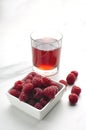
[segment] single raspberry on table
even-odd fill
[[[20,91],[17,90],[13,88],[9,90],[9,93],[14,96],[18,98],[20,94]]]
[[[33,106],[36,108],[40,110],[43,108],[43,107],[40,102],[38,102]]]
[[[44,97],[45,96],[50,99],[53,99],[58,91],[58,90],[57,86],[52,86],[54,85],[47,87],[43,90]]]
[[[78,95],[74,93],[71,93],[69,96],[69,101],[71,105],[75,105],[78,101]]]
[[[78,95],[79,96],[81,92],[81,88],[77,86],[74,85],[71,90],[71,93],[74,93]]]
[[[43,90],[40,88],[34,88],[33,93],[33,98],[37,100],[39,100],[43,95]]]
[[[66,80],[69,85],[73,85],[76,79],[75,75],[73,73],[69,73],[66,78]]]
[[[74,74],[77,79],[78,75],[78,71],[74,71],[76,70],[70,72]]]
[[[67,85],[67,81],[63,80],[59,80],[59,82],[63,84],[67,87],[68,83]]]
[[[22,91],[27,94],[28,94],[32,91],[34,87],[32,83],[28,83],[24,84]]]

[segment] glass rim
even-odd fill
[[[62,32],[56,31],[56,30],[52,32],[52,29],[51,32],[48,31],[49,34],[51,34],[51,38],[57,39],[55,40],[58,41],[59,41],[63,39],[63,35]],[[36,42],[38,42],[36,37],[35,39],[34,36],[35,33],[37,36],[37,32],[39,34],[43,33],[46,34],[45,37],[47,37],[47,34],[46,29],[45,31],[41,31],[37,30],[39,31],[32,31],[30,34],[31,41],[32,40]],[[54,32],[56,36],[54,38],[53,33]],[[43,36],[41,37],[38,38],[43,38]],[[50,37],[49,35],[48,37]],[[57,37],[58,36],[60,37]]]

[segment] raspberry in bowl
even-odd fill
[[[28,72],[30,73],[23,78],[23,79],[16,81],[7,93],[7,96],[9,100],[12,104],[12,105],[16,106],[16,107],[29,115],[30,115],[40,120],[45,117],[46,114],[56,105],[63,95],[63,94],[65,90],[65,85],[63,85],[59,83],[58,83],[54,80],[53,80],[50,78],[45,77],[35,72]]]

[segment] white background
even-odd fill
[[[86,78],[86,64],[85,60],[86,54],[86,1],[84,0],[0,0],[0,68],[11,65],[26,61],[31,65],[32,65],[31,55],[31,51],[30,34],[33,30],[38,29],[46,28],[51,30],[52,29],[56,29],[60,30],[63,34],[62,50],[61,57],[59,74],[58,75],[57,80],[61,79],[65,79],[66,75],[72,70],[76,70],[79,72],[79,76],[76,82],[76,85],[80,86],[82,88],[82,92],[80,98],[79,96],[79,101],[76,106],[72,107],[69,105],[68,100],[68,94],[70,93],[71,87],[68,87],[68,88],[63,97],[60,103],[41,121],[39,121],[22,113],[16,109],[12,107],[11,106],[5,95],[5,93],[10,86],[16,79],[15,77],[14,79],[8,75],[7,79],[3,81],[3,79],[0,79],[0,129],[3,130],[41,130],[39,129],[44,130],[42,129],[49,130],[64,130],[62,129],[71,130],[77,130],[75,129],[82,130],[80,129],[86,130],[86,105],[85,101],[86,97],[86,88],[85,84]],[[0,69],[0,78],[3,78],[2,77],[1,73],[3,69]]]

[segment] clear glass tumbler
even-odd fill
[[[61,50],[62,42],[62,36],[63,38],[62,34],[56,31],[52,31],[52,30],[50,31],[42,31],[32,32],[30,36],[31,38],[32,55],[33,69],[33,70],[45,76],[49,76],[53,75],[57,73],[59,69],[60,59]]]

